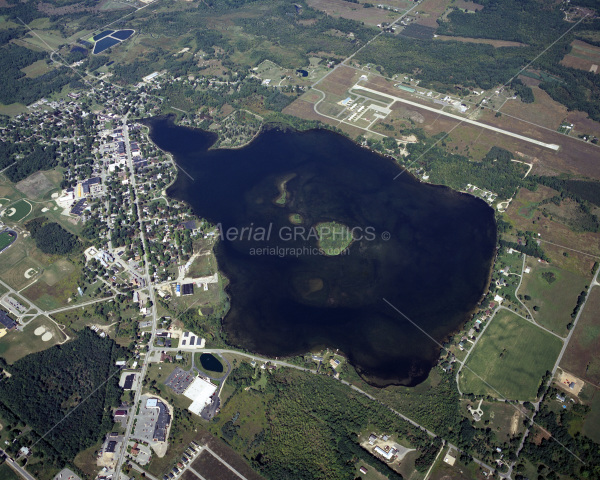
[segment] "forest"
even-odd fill
[[[28,222],[26,226],[29,230],[33,238],[36,242],[36,246],[44,253],[51,255],[66,255],[72,252],[78,245],[77,237],[63,228],[57,222],[48,222],[45,217],[39,217]]]
[[[310,374],[286,369],[277,369],[270,374],[266,387],[262,393],[246,392],[244,388],[253,383],[254,368],[243,362],[230,376],[228,381],[237,388],[235,395],[248,395],[251,402],[250,397],[259,396],[265,412],[259,414],[267,419],[268,427],[255,434],[252,438],[240,437],[237,416],[219,419],[211,430],[219,434],[232,446],[251,459],[253,467],[266,478],[280,480],[325,478],[354,479],[356,461],[360,459],[386,475],[389,479],[397,480],[403,478],[358,444],[358,435],[370,428],[379,433],[397,434],[402,444],[409,444],[423,453],[417,458],[419,465],[426,470],[433,462],[432,449],[438,450],[439,440],[434,440],[393,413],[386,407],[350,390],[345,386],[327,376]]]
[[[578,433],[571,435],[572,425],[580,424],[589,410],[587,406],[580,404],[570,404],[568,408],[556,414],[550,403],[555,401],[556,394],[561,392],[552,387],[548,392],[538,414],[535,419],[537,423],[551,434],[553,438],[542,438],[540,443],[536,444],[533,440],[533,436],[529,436],[523,447],[522,455],[527,459],[535,464],[542,464],[539,471],[546,470],[573,479],[585,479],[600,478],[600,446],[585,435]]]
[[[22,150],[27,145],[19,145],[20,149],[23,153],[24,157],[18,161],[4,172],[11,181],[16,183],[26,178],[30,175],[40,170],[48,170],[58,165],[58,161],[56,151],[56,145],[49,145],[45,146],[37,143],[33,148],[31,152],[26,153]],[[3,147],[6,152],[10,151],[15,152],[9,147]]]
[[[494,146],[481,162],[474,162],[463,156],[449,153],[443,148],[436,146],[430,147],[440,135],[432,137],[423,143],[409,144],[408,149],[410,154],[409,159],[418,159],[418,163],[424,166],[429,173],[433,183],[446,185],[456,189],[463,190],[468,182],[480,188],[492,191],[504,199],[511,198],[522,183],[522,179],[526,170],[524,165],[510,161],[512,155],[508,151]]]
[[[36,78],[29,78],[20,70],[38,60],[48,58],[47,53],[34,51],[11,43],[0,47],[0,81],[2,85],[0,92],[0,102],[7,105],[16,102],[28,105],[60,89],[75,79],[75,75],[69,70],[53,70]]]
[[[389,76],[400,73],[410,73],[421,80],[420,87],[433,88],[441,92],[455,92],[457,86],[490,89],[507,81],[522,67],[533,54],[533,50],[528,47],[513,47],[495,48],[491,45],[437,40],[415,39],[387,34],[383,34],[358,53],[354,58],[362,64],[373,63],[382,67],[384,75]]]
[[[563,20],[564,15],[556,5],[542,0],[478,0],[478,4],[484,5],[483,9],[473,13],[467,13],[455,8],[448,16],[446,21],[438,20],[439,27],[436,33],[446,35],[493,39],[509,40],[531,45],[545,43],[546,45],[555,40],[559,33],[567,30],[568,26]]]
[[[125,356],[126,352],[108,338],[101,338],[88,328],[79,332],[76,339],[63,345],[58,345],[42,352],[31,354],[12,364],[3,366],[12,376],[3,380],[0,392],[0,404],[34,430],[34,438],[43,436],[46,459],[58,466],[72,460],[78,452],[94,444],[113,427],[111,408],[118,405],[121,393],[118,383],[118,367],[113,366],[116,360]]]
[[[520,41],[528,47],[518,47],[529,60],[537,59],[533,68],[539,68],[560,80],[552,80],[547,77],[540,85],[553,99],[573,110],[580,110],[588,113],[593,120],[600,120],[600,85],[594,73],[563,66],[560,62],[566,53],[570,52],[571,48],[569,44],[578,35],[576,30],[561,38],[560,34],[568,31],[573,25],[564,21],[564,14],[561,10],[562,3],[551,3],[540,0],[481,0],[485,8],[475,13],[465,13],[457,9],[453,10],[444,21],[439,21],[438,34]],[[496,84],[504,84],[519,70],[511,68]],[[597,28],[597,20],[589,19],[584,22],[581,28]],[[476,64],[483,66],[478,58]],[[496,50],[510,50],[504,47]],[[537,57],[543,51],[544,55]],[[526,66],[525,60],[521,66]]]

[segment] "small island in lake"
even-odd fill
[[[351,230],[345,225],[334,221],[332,222],[322,222],[316,225],[315,228],[318,234],[318,246],[323,253],[328,256],[334,256],[342,254],[351,244],[354,241]]]

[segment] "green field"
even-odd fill
[[[10,245],[14,241],[16,237],[15,237],[11,235],[7,232],[4,232],[0,233],[0,253],[5,248]]]
[[[551,370],[562,345],[560,340],[525,320],[506,310],[501,310],[493,319],[474,349],[460,375],[460,387],[463,392],[517,400],[534,400],[542,377],[546,371]],[[487,386],[482,379],[490,385]]]
[[[534,259],[528,259],[527,264],[531,269],[530,274],[524,274],[522,284],[519,293],[524,296],[523,301],[531,311],[536,322],[562,336],[566,336],[568,332],[566,325],[573,320],[570,316],[576,304],[578,296],[587,284],[589,280],[573,273],[548,264],[543,264]],[[534,305],[539,309],[534,311]],[[528,300],[524,295],[530,296]]]
[[[28,201],[24,200],[20,200],[6,209],[4,212],[3,217],[6,220],[13,222],[18,222],[25,218],[32,210],[32,205]]]
[[[0,478],[3,480],[20,480],[20,478],[7,464],[3,464],[1,465],[0,466]]]
[[[54,323],[44,316],[39,316],[29,323],[22,332],[14,330],[8,333],[0,339],[0,356],[6,359],[7,362],[11,364],[27,355],[47,349],[63,341],[66,337]],[[46,331],[52,333],[52,338],[47,341],[42,340],[42,335],[36,335],[35,332],[38,327],[44,327]]]

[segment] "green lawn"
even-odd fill
[[[11,235],[7,232],[2,232],[4,233],[0,233],[0,251],[1,251],[8,246],[14,241],[15,237]]]
[[[543,264],[534,259],[528,259],[527,265],[531,268],[530,273],[524,274],[522,284],[519,293],[524,296],[523,301],[531,311],[536,322],[562,336],[566,336],[568,332],[566,325],[573,320],[570,316],[576,304],[578,296],[587,284],[589,286],[589,280],[573,273],[548,264]],[[534,305],[538,307],[538,312],[533,310]],[[530,296],[529,301],[525,295]]]
[[[18,222],[25,218],[32,210],[32,206],[27,200],[21,200],[7,208],[4,214],[4,219],[13,222]]]
[[[547,370],[551,370],[561,348],[562,344],[560,340],[525,320],[506,310],[502,310],[493,319],[474,349],[461,373],[460,384],[462,392],[488,395],[516,400],[531,400],[535,399],[540,380]]]
[[[3,480],[20,480],[20,478],[7,464],[3,464],[1,465],[0,466],[0,478]]]
[[[33,320],[21,331],[14,330],[9,332],[0,339],[0,354],[7,362],[11,364],[27,355],[47,349],[64,340],[65,336],[56,325],[44,316],[39,316]],[[44,327],[46,331],[52,333],[52,338],[46,341],[42,340],[42,335],[35,335],[35,332],[38,327]]]

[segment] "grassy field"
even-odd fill
[[[588,386],[589,391],[593,391],[593,396],[589,404],[591,408],[590,412],[586,416],[584,420],[582,431],[583,434],[588,436],[596,442],[600,443],[600,389],[596,388],[592,390],[592,386]]]
[[[16,289],[21,289],[29,283],[33,281],[33,278],[27,279],[24,274],[32,267],[38,271],[51,264],[52,259],[38,250],[35,246],[35,242],[30,237],[26,238],[21,235],[9,249],[2,253],[0,264],[0,276],[4,282],[8,283],[12,287]]]
[[[1,251],[12,243],[15,239],[15,237],[7,232],[2,232],[4,233],[0,233],[0,251]]]
[[[20,478],[7,464],[3,464],[1,465],[0,466],[0,478],[3,480],[20,480]]]
[[[458,458],[452,467],[443,461],[445,456],[448,452],[448,448],[445,448],[434,463],[430,476],[428,478],[431,480],[484,480],[486,477],[482,475],[483,472],[479,466],[472,461],[468,466],[460,462]],[[454,455],[459,456],[454,449]]]
[[[66,260],[62,259],[46,269],[39,280],[25,290],[23,294],[35,302],[42,308],[48,310],[52,310],[69,304],[69,298],[75,298],[77,295],[77,282],[80,276],[80,269]]]
[[[525,320],[503,309],[493,319],[469,357],[465,368],[461,371],[460,380],[461,390],[466,393],[482,394],[517,400],[534,400],[541,380],[547,370],[551,370],[561,347],[560,340]],[[485,384],[479,377],[490,385]]]
[[[13,104],[6,105],[0,104],[0,114],[9,116],[13,117],[21,114],[27,111],[27,107],[20,103],[11,103]]]
[[[578,296],[588,283],[588,279],[582,277],[548,264],[543,264],[532,258],[528,258],[527,264],[531,269],[530,274],[524,274],[522,283],[519,293],[524,296],[523,301],[531,311],[536,322],[564,337],[568,334],[567,324],[572,321],[571,314],[576,304]],[[539,311],[532,310],[535,305]]]
[[[598,385],[600,384],[600,359],[597,352],[600,351],[600,289],[596,286],[591,290],[590,294],[575,330],[563,357],[561,363],[561,367],[579,377],[585,381],[589,381]]]
[[[63,341],[65,336],[56,325],[44,316],[38,316],[26,326],[22,332],[13,330],[0,339],[0,355],[7,360],[11,364],[29,354],[45,350]],[[41,335],[35,335],[35,332],[38,327],[43,327],[52,334],[52,338],[47,341],[43,341]]]
[[[208,255],[203,255],[196,257],[196,258],[190,267],[187,274],[188,277],[194,278],[212,275],[216,270],[216,261],[213,255],[212,254]]]
[[[22,220],[30,214],[33,208],[29,202],[25,200],[20,200],[6,209],[3,215],[3,219],[12,222],[18,222]]]

